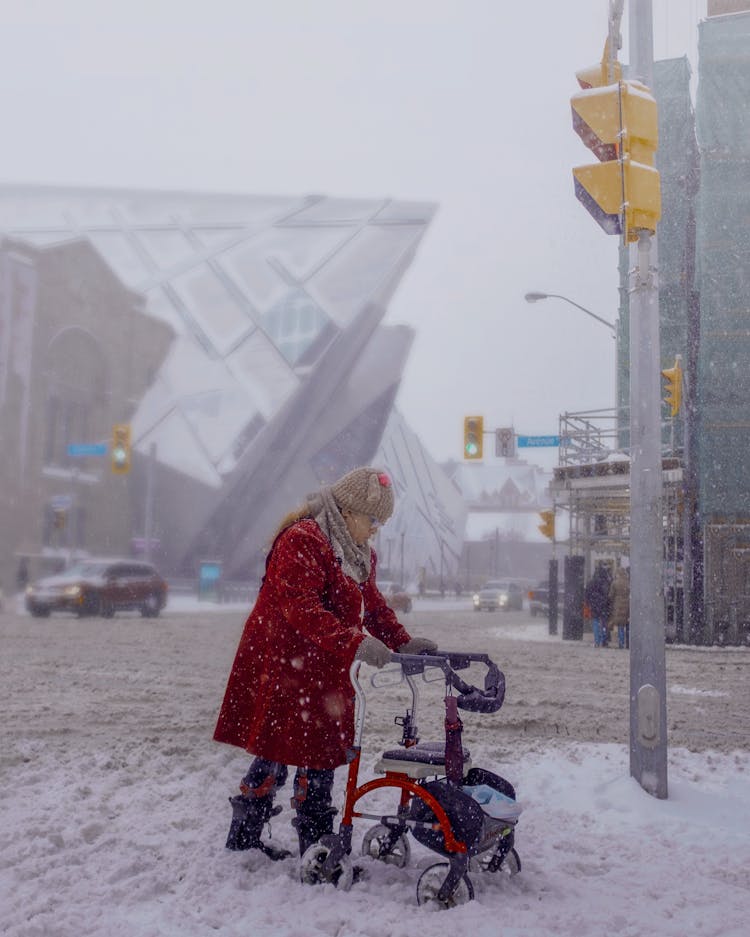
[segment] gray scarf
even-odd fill
[[[329,541],[344,573],[358,583],[366,581],[370,575],[371,565],[371,553],[368,542],[361,547],[354,542],[329,487],[323,487],[320,491],[307,496],[307,502],[311,515]]]

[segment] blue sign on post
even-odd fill
[[[560,443],[560,436],[553,435],[545,436],[523,436],[519,435],[517,438],[517,446],[529,448],[536,447],[559,447]]]
[[[67,448],[68,457],[103,456],[107,454],[107,443],[92,443],[90,444],[69,444]]]

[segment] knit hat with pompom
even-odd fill
[[[385,523],[393,513],[394,505],[393,487],[389,476],[381,470],[371,467],[360,467],[351,471],[331,485],[331,492],[340,509],[346,508],[356,513],[373,517],[381,524]]]

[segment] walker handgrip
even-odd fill
[[[503,704],[505,692],[505,675],[488,655],[476,653],[444,652],[439,650],[430,654],[403,654],[396,652],[392,653],[391,660],[400,663],[405,674],[411,675],[424,673],[425,667],[440,667],[453,687],[459,694],[457,701],[459,708],[469,711],[492,713],[498,711]],[[483,690],[464,681],[454,672],[456,668],[463,669],[473,662],[485,663],[488,671]]]
[[[505,677],[494,662],[490,661],[488,665],[488,673],[485,679],[485,689],[481,690],[476,687],[470,687],[467,691],[461,690],[457,702],[458,707],[467,711],[486,713],[492,713],[498,711],[503,704],[505,692]]]

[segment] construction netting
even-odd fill
[[[710,18],[700,24],[698,88],[696,103],[696,126],[700,155],[700,187],[697,201],[696,286],[700,295],[700,335],[697,376],[697,425],[699,444],[700,509],[704,521],[748,521],[750,513],[750,12]]]

